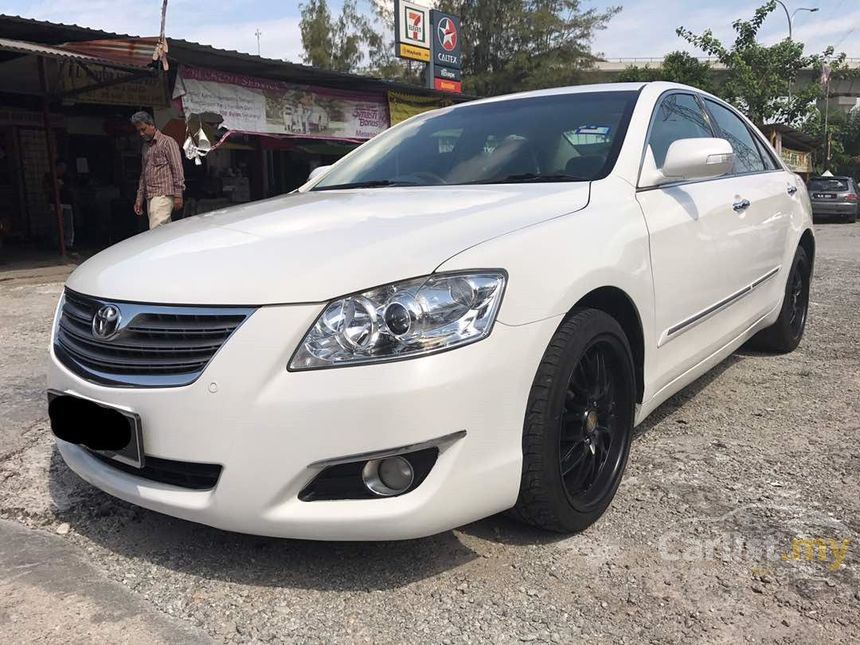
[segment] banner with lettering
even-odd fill
[[[222,126],[228,129],[255,133],[296,135],[310,138],[363,140],[371,138],[389,127],[388,105],[385,97],[314,86],[301,85],[201,68],[182,66],[177,77],[173,97],[181,100],[182,108],[186,115],[193,113],[215,113],[223,118]]]

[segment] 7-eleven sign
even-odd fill
[[[429,25],[429,9],[422,5],[406,0],[395,0],[395,27],[397,55],[406,58],[429,61],[430,40]]]
[[[417,11],[413,9],[407,9],[405,13],[407,24],[407,32],[409,39],[417,41],[423,41],[426,28],[426,13],[421,11]]]

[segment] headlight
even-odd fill
[[[489,335],[500,305],[506,278],[500,270],[483,272],[438,274],[391,284],[336,300],[327,305],[291,359],[288,369],[297,370],[380,362],[424,355],[457,347],[480,340]]]

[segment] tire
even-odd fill
[[[622,478],[631,443],[636,396],[635,376],[632,355],[627,337],[615,319],[598,309],[575,309],[556,331],[539,365],[529,396],[523,435],[523,467],[519,497],[511,513],[516,519],[550,531],[569,533],[584,530],[600,517],[613,499]]]
[[[774,324],[755,335],[750,342],[750,346],[755,349],[775,353],[790,353],[798,346],[803,336],[807,319],[811,270],[811,266],[806,253],[802,247],[797,248],[786,283],[784,296],[779,317]]]

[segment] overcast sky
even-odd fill
[[[225,0],[209,3],[198,0],[169,0],[167,35],[228,49],[256,53],[257,44],[255,32],[258,27],[262,30],[262,54],[266,56],[300,62],[301,56],[298,1],[294,0]],[[698,32],[710,27],[719,37],[732,37],[731,22],[737,18],[749,18],[762,0],[741,1],[735,0],[628,0],[624,2],[584,1],[581,5],[586,8],[621,4],[624,8],[594,40],[593,50],[609,57],[660,57],[674,49],[689,49],[675,34],[675,28],[682,25]],[[0,0],[0,12],[39,19],[75,24],[135,35],[158,35],[161,0]],[[802,7],[819,7],[816,13],[798,12],[794,20],[794,38],[806,42],[806,52],[818,52],[831,43],[850,57],[860,57],[860,2],[856,0],[808,0],[804,2],[787,0],[790,11]],[[788,35],[785,13],[778,7],[765,23],[761,36],[768,45]],[[339,6],[338,0],[330,0],[331,6]]]

